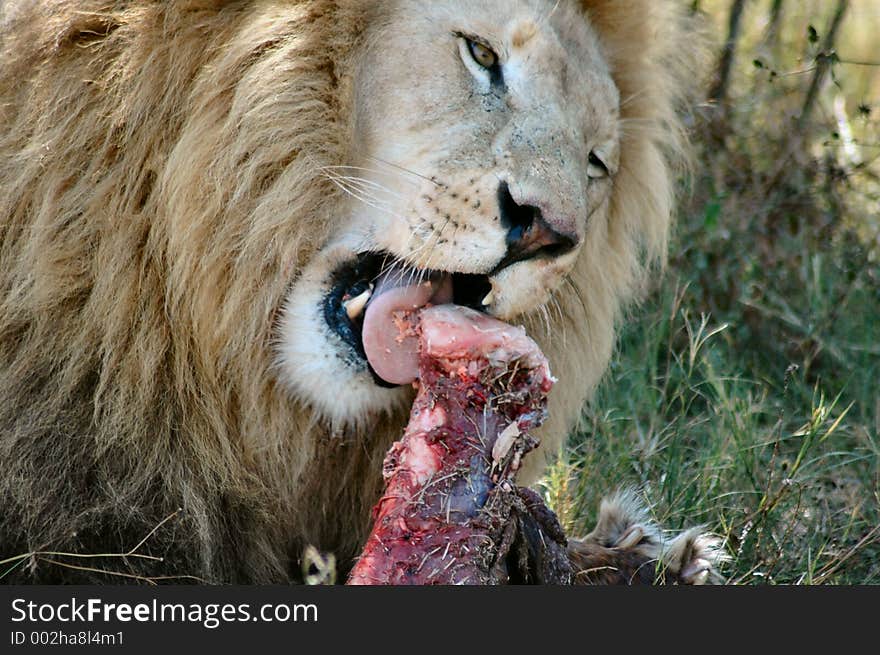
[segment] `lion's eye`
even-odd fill
[[[506,89],[501,59],[496,52],[479,40],[458,32],[454,34],[458,40],[460,56],[465,66],[477,81],[482,93],[501,93]]]
[[[603,178],[610,175],[610,171],[608,167],[596,152],[591,152],[589,156],[588,176],[592,178]]]
[[[493,50],[482,44],[469,39],[467,41],[470,53],[476,63],[487,70],[495,68],[498,64],[498,56]]]

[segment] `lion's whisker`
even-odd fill
[[[405,218],[391,210],[387,203],[376,198],[370,195],[348,187],[346,182],[332,175],[325,173],[325,177],[331,181],[346,194],[363,204],[394,218],[406,222]]]
[[[358,191],[370,199],[377,201],[386,202],[377,197],[373,189],[356,178],[352,178],[344,176],[340,176],[324,173],[328,178],[340,184],[345,184],[347,188],[351,188]]]
[[[423,265],[419,269],[428,273],[434,268],[431,264],[431,260],[434,255],[436,247],[442,237],[443,233],[451,221],[451,218],[446,220],[439,230],[433,231],[423,242],[420,246],[409,250],[409,260],[417,259],[425,250],[429,250],[428,254]],[[408,244],[415,238],[415,234],[411,232]]]
[[[545,24],[549,21],[559,8],[562,0],[557,0],[556,2],[548,14],[542,17],[539,21],[539,25]]]
[[[540,313],[543,321],[546,334],[550,343],[552,344],[554,336],[553,331],[551,327],[551,321],[549,311],[545,303],[540,306]]]
[[[330,180],[342,188],[348,191],[356,191],[362,196],[370,200],[387,204],[387,203],[379,198],[369,189],[355,182],[351,179],[343,176],[339,176],[325,171],[323,174],[325,178]]]
[[[362,203],[379,211],[383,211],[388,213],[392,213],[390,209],[380,205],[381,201],[358,192],[357,190],[349,187],[342,181],[331,178],[334,183],[343,191],[348,195]]]
[[[402,197],[382,187],[376,187],[356,178],[341,177],[341,180],[347,183],[352,187],[368,196],[373,198],[378,201],[380,200],[384,203],[388,203],[393,202],[394,198],[400,198]],[[379,197],[383,193],[390,197],[387,201]]]
[[[582,297],[579,290],[570,277],[566,276],[563,280],[563,284],[567,285],[573,291],[573,296],[577,298],[583,312],[583,321],[586,322],[589,316],[589,312],[583,298]]]
[[[442,187],[443,185],[435,180],[425,175],[420,174],[416,172],[399,165],[380,158],[375,156],[370,155],[369,158],[377,162],[393,168],[412,176],[422,179],[431,183],[438,187]]]
[[[393,212],[387,202],[377,197],[373,189],[386,192],[398,196],[378,183],[358,177],[341,175],[331,172],[335,169],[361,168],[363,167],[332,167],[327,166],[319,168],[323,175],[330,180],[346,193],[360,202],[401,220],[407,222],[405,218]],[[432,260],[434,250],[451,219],[447,219],[439,231],[434,231],[419,247],[411,248],[412,242],[417,238],[415,231],[411,229],[405,249],[409,252],[410,260],[414,259],[427,249],[430,249],[425,266],[418,268],[418,283],[422,283],[432,268],[426,264]],[[379,276],[385,275],[396,266],[401,266],[405,270],[411,268],[401,257],[396,257],[385,264],[380,271]],[[400,283],[404,280],[400,278],[395,282]],[[411,277],[409,283],[414,282]]]
[[[557,296],[558,290],[551,293],[550,303],[550,307],[554,309],[557,317],[558,318],[557,325],[561,326],[561,334],[563,350],[567,350],[567,333],[568,321],[565,320],[566,316],[561,303]]]
[[[412,185],[416,185],[416,182],[399,175],[398,176],[399,171],[391,171],[361,166],[347,165],[334,165],[323,167],[328,170],[344,170],[359,171],[383,176],[397,180],[400,180]]]
[[[444,232],[450,223],[452,218],[447,218],[441,228],[431,235],[436,238],[426,240],[422,249],[428,248],[428,253],[425,262],[426,268],[430,268],[430,263],[436,252],[436,249],[441,239]]]
[[[370,179],[355,176],[339,175],[331,173],[340,179],[341,179],[363,186],[369,187],[377,190],[399,199],[405,199],[402,195],[393,191],[387,187]],[[350,168],[348,167],[326,167],[322,170],[327,171],[336,168]]]
[[[648,92],[647,88],[631,93],[626,99],[621,99],[620,104],[620,108],[624,108],[630,103],[638,98]]]

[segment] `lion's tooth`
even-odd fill
[[[482,306],[487,306],[491,305],[494,301],[494,289],[488,293],[482,301]]]
[[[364,311],[366,306],[372,295],[372,287],[361,294],[342,303],[350,320],[354,320],[360,316]]]

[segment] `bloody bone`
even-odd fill
[[[383,468],[387,488],[374,510],[374,528],[349,579],[349,584],[502,584],[520,582],[568,584],[571,578],[565,537],[554,516],[535,493],[515,487],[513,478],[524,456],[538,444],[530,435],[546,418],[546,399],[553,382],[545,357],[524,331],[462,307],[445,305],[424,309],[406,319],[401,335],[418,338],[418,392],[405,434],[389,451]]]

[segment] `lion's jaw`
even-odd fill
[[[614,172],[618,164],[618,93],[589,24],[566,3],[521,0],[474,3],[455,0],[421,3],[394,1],[371,34],[355,80],[354,140],[349,163],[324,171],[350,197],[337,236],[320,250],[292,287],[284,307],[279,345],[281,376],[295,394],[337,427],[367,423],[373,416],[401,407],[411,395],[404,387],[390,388],[377,380],[358,345],[360,316],[348,326],[340,304],[365,291],[366,283],[393,260],[401,271],[427,277],[453,273],[456,300],[508,321],[540,309],[563,283],[585,245],[606,219]],[[532,230],[519,219],[517,207],[537,208],[544,225],[565,244],[540,241],[525,257],[511,257],[512,232]],[[478,39],[497,53],[503,77],[499,84],[469,58],[468,39]],[[366,252],[389,258],[370,269],[363,263]]]

